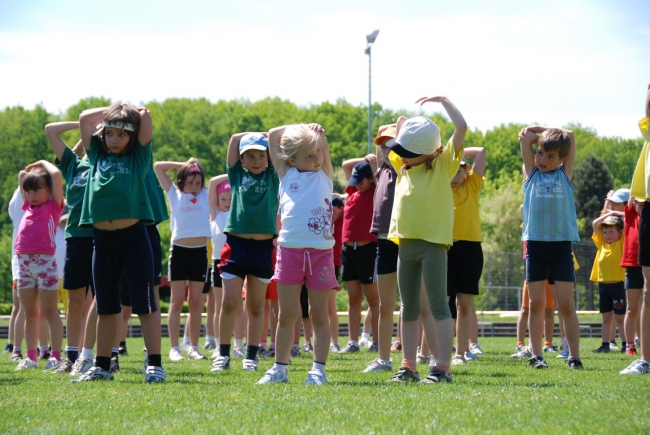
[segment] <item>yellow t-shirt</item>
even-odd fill
[[[419,239],[438,244],[451,245],[453,241],[454,206],[450,183],[457,172],[463,155],[462,151],[456,156],[453,142],[451,138],[444,149],[443,153],[433,160],[431,169],[427,171],[424,164],[414,167],[402,173],[400,169],[402,165],[402,159],[392,151],[389,158],[398,175],[395,190],[394,201],[388,238],[397,244],[400,238],[409,239]]]
[[[639,126],[645,142],[636,166],[631,185],[631,195],[636,198],[645,199],[650,198],[650,118],[644,118],[639,121]]]
[[[453,240],[457,240],[478,242],[482,242],[482,236],[480,227],[479,208],[479,204],[478,197],[484,178],[479,176],[471,169],[462,185],[452,189],[454,204],[454,217]]]
[[[621,238],[617,241],[611,244],[605,243],[602,236],[602,232],[592,233],[592,239],[598,249],[592,270],[590,280],[594,282],[619,282],[624,281],[626,269],[620,266],[623,253],[624,239],[624,233],[621,231]]]
[[[212,250],[213,252],[212,243],[211,241],[208,237],[207,242],[207,253],[208,263],[208,267],[212,267]]]

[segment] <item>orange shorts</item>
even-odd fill
[[[555,303],[552,291],[550,284],[546,280],[546,287],[545,285],[546,293],[546,303],[545,308],[550,309],[555,307]],[[522,295],[522,308],[530,308],[530,301],[528,291],[528,286],[526,282],[524,285]]]

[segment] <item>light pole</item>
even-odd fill
[[[368,55],[369,63],[369,87],[368,122],[368,145],[367,154],[371,154],[372,132],[372,111],[371,88],[371,48],[373,43],[374,43],[379,32],[379,30],[375,30],[375,31],[368,35],[366,35],[367,42],[367,46],[364,53]]]

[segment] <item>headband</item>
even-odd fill
[[[192,174],[193,173],[203,173],[198,166],[194,165],[191,165],[188,170],[188,173]]]
[[[135,130],[132,124],[131,123],[127,123],[120,121],[102,121],[102,126],[104,127],[108,127],[135,132]]]

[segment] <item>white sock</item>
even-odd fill
[[[208,335],[206,337],[206,342],[213,343],[214,343],[216,339],[215,338],[214,336]]]
[[[354,345],[358,345],[358,342],[353,340],[350,340],[350,343]]]
[[[198,351],[198,346],[190,346],[189,351]]]
[[[180,352],[180,346],[175,346],[170,349],[175,350],[179,352]]]
[[[565,335],[562,339],[562,345],[563,349],[564,349],[568,350],[569,348],[568,344],[568,340],[566,336]]]
[[[189,336],[185,336],[184,335],[182,344],[184,345],[188,345],[190,344],[190,340]]]
[[[92,361],[93,359],[93,350],[92,348],[88,349],[86,348],[82,348],[82,352],[81,357],[87,360]]]
[[[220,346],[220,340],[217,338],[215,338],[215,344],[217,347]]]
[[[313,361],[312,370],[318,370],[322,372],[323,373],[325,373],[325,364],[314,362]]]
[[[235,347],[241,348],[242,346],[243,348],[243,339],[235,339]]]
[[[275,370],[284,374],[288,373],[288,365],[287,365],[275,363],[273,367]]]
[[[368,342],[370,338],[370,334],[368,333],[362,333],[361,338],[363,340],[368,340]]]

